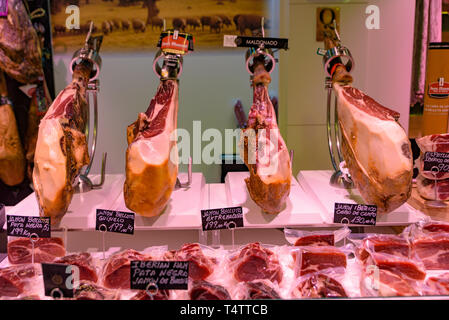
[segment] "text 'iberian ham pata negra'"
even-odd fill
[[[178,80],[161,80],[156,95],[151,101],[149,108],[145,113],[140,113],[136,122],[128,126],[127,133],[128,147],[126,155],[126,178],[124,186],[124,197],[127,208],[143,216],[156,216],[162,213],[168,202],[176,182],[178,171],[178,156],[176,140],[172,138],[177,126],[178,100]]]
[[[241,156],[248,168],[251,176],[245,180],[249,193],[252,199],[265,213],[276,214],[280,212],[285,208],[286,202],[290,192],[291,176],[291,164],[288,150],[279,130],[274,109],[269,97],[268,90],[268,85],[271,80],[269,73],[265,69],[263,63],[256,65],[253,80],[253,104],[250,110],[248,120],[248,127],[242,131],[240,142],[240,148]]]

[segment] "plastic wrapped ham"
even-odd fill
[[[449,233],[441,232],[435,232],[433,233],[424,233],[414,238],[413,245],[413,250],[416,255],[422,262],[427,270],[449,270]]]
[[[425,287],[424,292],[425,295],[449,295],[449,273],[445,273],[440,275],[428,277],[425,283]]]
[[[242,282],[238,284],[237,288],[236,299],[241,300],[277,300],[282,298],[279,292],[280,290],[277,282],[274,283],[266,279],[262,280],[257,280],[246,282]]]
[[[260,243],[256,242],[257,243],[251,243],[243,247],[238,253],[231,256],[230,261],[231,272],[236,281],[241,282],[241,281],[246,282],[261,279],[267,279],[274,282],[274,281],[281,282],[283,277],[283,272],[280,264],[278,258],[273,251],[263,247]]]
[[[443,172],[436,173],[435,176],[433,173],[428,171],[424,171],[424,164],[423,157],[425,152],[436,152],[449,153],[449,132],[444,134],[438,134],[425,136],[421,138],[416,139],[416,143],[417,143],[421,151],[421,156],[414,162],[419,169],[421,175],[426,178],[434,180],[435,179],[441,180],[444,179],[449,179],[449,173]]]
[[[16,238],[8,242],[7,248],[8,252],[8,259],[11,264],[24,264],[32,262],[32,258],[33,246],[34,248],[34,263],[53,262],[56,258],[64,256],[66,253],[63,241],[61,238],[39,238],[33,244],[29,238]]]
[[[189,261],[189,278],[193,280],[204,280],[212,274],[217,263],[217,259],[213,255],[215,254],[214,251],[207,247],[199,245],[200,244],[196,243],[191,244],[184,244],[181,249],[173,252],[172,259],[168,260]],[[204,254],[204,251],[207,251],[207,255]]]
[[[345,298],[349,296],[342,283],[346,269],[344,268],[330,268],[311,273],[308,273],[298,278],[293,285],[293,288],[291,294],[293,298]]]
[[[285,228],[284,232],[286,240],[291,244],[295,246],[334,246],[338,242],[342,240],[350,234],[350,228],[345,227],[335,230],[330,230],[308,231],[300,230]]]
[[[332,268],[346,268],[347,264],[347,257],[345,252],[341,249],[331,246],[307,246],[303,247],[299,247],[294,253],[295,259],[295,276],[297,277],[302,276],[309,273],[313,273],[322,270]]]
[[[82,280],[84,281],[80,281],[79,286],[75,290],[73,299],[76,300],[116,300],[120,299],[120,291],[112,289],[105,288],[94,283],[90,281],[86,281]]]
[[[425,199],[430,200],[434,200],[449,201],[449,179],[439,180],[433,180],[427,179],[422,173],[416,178],[417,186],[417,190],[420,196]]]
[[[190,300],[231,300],[231,296],[226,288],[220,285],[213,284],[207,281],[201,280],[193,280],[189,285],[190,289],[189,290],[189,296]]]
[[[38,275],[38,264],[25,264],[17,266],[12,266],[0,269],[0,297],[16,297],[29,295],[33,291],[33,287],[36,279]]]
[[[94,283],[98,282],[98,277],[97,270],[92,257],[90,253],[84,252],[80,252],[82,253],[77,253],[68,255],[57,259],[52,263],[72,265],[79,267],[79,280],[90,281]]]
[[[406,258],[410,257],[411,251],[411,246],[408,239],[402,235],[386,234],[351,234],[349,240],[353,242],[358,247],[355,251],[357,258],[363,262],[369,257],[370,252],[381,253],[396,255],[401,256]]]

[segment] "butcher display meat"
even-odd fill
[[[449,273],[445,273],[437,277],[429,277],[426,281],[425,294],[428,295],[449,295]]]
[[[6,0],[8,8],[8,17],[0,19],[0,69],[4,70],[9,76],[22,83],[35,83],[43,74],[40,41],[38,36],[31,22],[29,14],[24,5],[22,0]]]
[[[0,269],[0,297],[4,296],[9,297],[16,297],[22,294],[26,293],[27,285],[31,279],[37,275],[37,271],[35,265],[27,264],[25,265],[8,267],[6,268]]]
[[[75,290],[73,300],[118,300],[120,297],[120,292],[117,290],[113,290],[102,287],[92,282],[83,280],[79,282],[79,286]]]
[[[449,179],[449,173],[445,172],[441,172],[435,173],[428,171],[424,171],[424,163],[423,158],[425,152],[434,152],[449,153],[449,132],[444,134],[440,134],[430,135],[419,138],[416,139],[416,143],[420,149],[421,153],[420,157],[415,161],[418,167],[421,175],[425,178],[430,179],[436,179],[440,180],[445,179]]]
[[[57,259],[52,263],[72,265],[79,267],[79,279],[81,280],[90,281],[95,283],[98,281],[98,277],[96,269],[93,263],[91,254],[86,252],[78,253],[68,255]]]
[[[191,288],[189,292],[189,296],[191,300],[231,300],[231,297],[228,292],[223,286],[215,285],[206,281],[200,280],[196,280],[191,283]]]
[[[339,249],[335,247],[329,246],[313,246],[309,247],[302,247],[297,250],[296,256],[296,270],[295,272],[297,276],[301,276],[306,274],[311,273],[330,268],[337,268],[339,267],[346,268],[347,263],[347,259],[346,254]]]
[[[7,248],[8,254],[8,259],[11,264],[24,264],[32,262],[32,254],[34,249],[34,263],[46,263],[53,262],[56,258],[64,256],[66,252],[62,238],[40,238],[35,241],[33,245],[29,238],[18,238],[8,242]]]
[[[128,249],[118,253],[111,256],[108,260],[103,267],[102,280],[103,285],[107,288],[122,289],[130,289],[131,261],[140,261],[151,260],[151,256],[144,254],[132,249]]]
[[[265,280],[257,280],[255,281],[245,282],[244,287],[244,291],[243,300],[263,300],[282,299],[278,292]]]
[[[358,257],[361,261],[365,261],[369,256],[371,252],[390,254],[392,255],[401,256],[405,258],[409,258],[411,251],[411,246],[409,242],[403,237],[397,235],[383,234],[373,235],[369,236],[363,240],[360,246],[356,252]]]
[[[72,82],[63,90],[59,94],[40,123],[35,153],[35,164],[33,174],[33,183],[40,210],[40,215],[51,217],[52,225],[57,225],[66,212],[71,201],[74,191],[73,185],[82,167],[89,163],[89,158],[85,130],[87,122],[88,108],[86,90],[92,68],[92,64],[84,60],[76,65],[72,78]]]
[[[334,236],[333,232],[328,234],[320,234],[310,235],[298,238],[295,243],[294,245],[297,246],[334,246]]]
[[[264,248],[258,243],[251,243],[242,248],[239,254],[231,259],[231,265],[234,271],[234,278],[238,281],[246,282],[261,279],[266,279],[280,283],[283,277],[283,273],[277,257],[271,250]]]
[[[415,254],[419,257],[427,270],[449,270],[449,233],[441,232],[434,232],[436,233],[423,234],[413,240],[413,250]]]
[[[250,177],[245,179],[246,186],[252,199],[265,213],[276,214],[280,212],[285,208],[290,189],[292,171],[289,153],[286,145],[280,133],[277,123],[275,111],[269,97],[268,90],[268,85],[271,81],[270,75],[265,69],[263,63],[255,63],[255,69],[252,83],[253,87],[253,104],[249,112],[247,128],[242,130],[240,141],[240,150],[241,156],[249,170]]]
[[[140,290],[137,294],[132,297],[131,300],[169,300],[170,298],[170,291],[168,290],[159,290],[155,293],[157,294],[148,293],[144,290]]]
[[[195,244],[186,244],[179,250],[175,252],[174,256],[174,260],[181,261],[189,261],[189,278],[193,280],[203,280],[210,276],[213,272],[216,261],[213,259],[205,256],[199,244],[193,243]]]
[[[377,205],[379,213],[387,213],[393,211],[407,201],[411,194],[413,167],[413,161],[410,141],[404,130],[397,121],[399,117],[399,113],[386,108],[359,90],[350,86],[344,86],[334,83],[334,89],[338,102],[337,106],[339,123],[342,135],[342,153],[347,167],[356,187],[367,204]]]
[[[298,297],[305,298],[329,298],[344,297],[348,297],[348,296],[342,284],[333,278],[322,273],[319,272],[306,275],[300,281],[296,288],[295,293]]]
[[[178,84],[176,80],[163,80],[159,85],[156,95],[151,101],[149,108],[145,113],[140,113],[136,122],[128,126],[127,132],[128,148],[126,154],[126,179],[124,185],[124,197],[126,205],[129,209],[143,216],[156,216],[161,214],[167,205],[176,182],[178,171],[178,155],[176,142],[173,138],[173,134],[177,127],[178,99]]]
[[[416,180],[417,184],[417,190],[420,196],[425,199],[430,200],[434,200],[449,201],[449,179],[439,180],[431,180],[426,178],[420,173]]]
[[[25,176],[25,169],[26,163],[23,149],[19,134],[15,115],[8,96],[6,80],[2,71],[0,71],[0,180],[2,181],[7,185],[12,186],[20,184],[23,180]],[[0,18],[0,26],[2,20]]]
[[[422,225],[422,231],[425,232],[429,233],[438,232],[445,232],[449,233],[449,223],[447,223],[439,221],[429,221],[431,222],[427,222]]]

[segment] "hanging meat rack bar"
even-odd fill
[[[334,20],[334,25],[331,29],[324,32],[324,39],[325,49],[318,48],[317,54],[323,56],[323,64],[325,72],[325,89],[327,92],[327,134],[329,153],[334,172],[331,177],[330,182],[332,186],[349,189],[354,187],[353,181],[350,177],[349,173],[343,173],[341,166],[343,159],[340,140],[340,131],[338,122],[337,103],[337,98],[334,96],[334,120],[332,126],[332,110],[333,82],[338,82],[344,84],[352,83],[353,79],[350,74],[354,67],[354,61],[349,49],[345,47],[341,44],[341,40]]]

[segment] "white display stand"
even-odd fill
[[[263,212],[251,198],[248,192],[244,179],[249,176],[249,172],[229,172],[225,179],[227,202],[229,207],[234,207],[241,206],[244,214],[244,226],[247,228],[280,228],[298,226],[310,226],[323,225],[325,220],[322,215],[321,209],[314,199],[308,195],[304,189],[299,185],[296,179],[292,178],[290,194],[287,200],[285,209],[278,214],[268,214]]]
[[[201,229],[201,211],[204,207],[204,200],[208,201],[205,179],[202,173],[192,173],[192,182],[190,187],[178,189],[173,191],[167,206],[162,214],[156,217],[144,217],[136,214],[135,221],[135,230],[159,230],[190,229]],[[131,212],[126,206],[124,200],[122,189],[116,201],[103,209],[113,210],[127,212]],[[179,173],[179,177],[182,182],[187,181],[187,173]]]
[[[74,193],[73,197],[67,212],[61,220],[60,227],[67,227],[68,229],[83,230],[95,229],[96,208],[108,208],[111,204],[115,202],[123,187],[124,179],[123,175],[113,175],[106,175],[104,183],[101,189],[94,189],[84,193]],[[6,215],[39,216],[39,210],[37,200],[34,192],[15,206],[7,211]],[[90,178],[95,181],[100,179],[100,175],[94,175]],[[6,224],[4,228],[6,229]]]
[[[299,183],[306,191],[311,199],[312,197],[320,206],[325,215],[325,224],[333,224],[334,205],[337,201],[339,203],[364,204],[363,200],[356,188],[349,190],[342,188],[332,187],[329,182],[333,171],[325,170],[317,170],[315,171],[300,171],[297,177]],[[414,223],[425,217],[425,215],[421,213],[406,203],[390,213],[377,216],[376,226],[391,226],[406,225]]]

